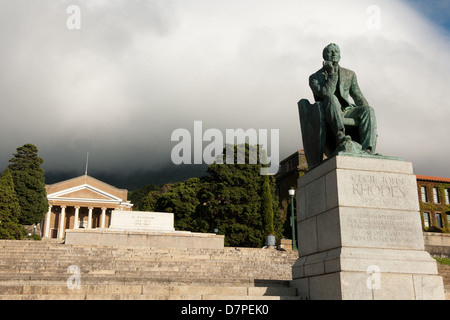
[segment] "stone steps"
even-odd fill
[[[284,280],[266,280],[243,278],[238,279],[236,278],[232,279],[222,278],[217,279],[209,278],[178,278],[174,277],[168,278],[153,278],[131,277],[99,276],[80,277],[82,286],[103,285],[138,285],[150,287],[171,286],[212,287],[239,287],[272,288],[274,290],[279,290],[274,288],[290,289],[290,281]],[[7,277],[0,278],[0,287],[25,286],[53,286],[51,285],[67,286],[68,276],[54,275],[49,276],[41,275],[10,275]]]
[[[240,295],[236,296],[230,296],[218,294],[214,295],[176,295],[172,294],[168,295],[147,295],[119,294],[97,295],[70,295],[70,297],[63,295],[41,295],[14,295],[0,296],[0,300],[77,300],[299,300],[299,297],[289,296],[244,296]]]
[[[159,300],[164,299],[177,300],[181,299],[198,300],[236,300],[297,299],[295,288],[290,288],[291,268],[296,259],[296,253],[272,250],[241,248],[209,249],[169,249],[138,247],[132,248],[119,248],[104,246],[71,246],[49,241],[0,241],[0,299],[27,299],[31,300],[54,299],[124,299],[148,299]],[[69,279],[73,279],[74,275],[68,272],[68,266],[77,265],[79,272],[80,287],[73,287]]]
[[[224,272],[237,271],[249,273],[257,272],[262,273],[269,267],[271,273],[275,269],[289,277],[291,272],[290,267],[286,268],[286,258],[295,261],[295,255],[281,255],[277,253],[268,255],[252,252],[251,256],[247,253],[219,252],[197,255],[180,251],[169,255],[162,255],[157,252],[134,252],[134,257],[126,257],[114,251],[115,255],[87,255],[83,251],[75,253],[71,251],[54,253],[46,252],[44,257],[41,253],[11,253],[0,255],[0,273],[9,271],[11,266],[19,273],[31,273],[35,271],[62,272],[70,265],[78,265],[83,272],[104,272],[108,274],[108,270],[119,271],[123,270],[139,272],[150,272],[154,271],[167,272],[198,272],[215,270]],[[235,264],[236,259],[239,260],[239,264]],[[132,265],[128,262],[133,261]]]
[[[178,274],[186,276],[201,276],[202,274],[209,275],[215,274],[233,277],[237,275],[264,279],[271,276],[276,269],[283,265],[273,265],[270,270],[260,265],[249,265],[245,266],[221,264],[201,264],[183,265],[187,262],[173,263],[158,263],[135,266],[114,264],[106,266],[104,265],[87,265],[85,262],[81,263],[74,261],[69,262],[63,263],[56,265],[48,265],[44,263],[38,265],[34,264],[24,265],[11,264],[10,266],[4,265],[0,267],[0,275],[4,273],[10,273],[13,271],[18,274],[50,273],[57,274],[67,274],[68,267],[72,265],[79,266],[81,276],[94,274],[129,275],[139,275],[143,277],[150,277],[153,275],[162,275],[170,272],[173,276]],[[283,270],[279,269],[279,276],[283,279],[289,278],[290,274],[289,270]]]
[[[124,300],[284,300],[298,300],[296,289],[289,286],[292,275],[291,268],[297,258],[297,253],[263,249],[236,248],[214,249],[168,249],[139,247],[131,248],[117,248],[105,246],[72,246],[53,241],[0,241],[0,300],[58,300],[62,299],[79,300],[117,299]],[[78,265],[81,285],[79,289],[75,288],[69,289],[67,282],[72,275],[67,269],[71,265]],[[439,273],[443,276],[448,299],[450,299],[450,266],[439,267]]]
[[[70,288],[65,284],[58,283],[50,284],[39,282],[40,283],[16,284],[12,284],[8,285],[4,284],[0,287],[0,295],[65,295],[69,296],[74,295],[109,295],[113,294],[152,295],[219,295],[236,296],[295,296],[296,292],[294,288],[286,287],[261,287],[239,286],[233,286],[225,287],[221,286],[177,285],[133,284],[86,284],[82,283],[79,288]]]
[[[163,259],[171,259],[181,257],[184,259],[207,260],[229,260],[238,257],[242,260],[251,261],[273,259],[282,261],[284,256],[293,256],[293,253],[281,252],[274,250],[239,248],[235,249],[231,248],[220,250],[201,251],[191,250],[179,250],[168,249],[167,251],[148,249],[134,248],[130,250],[121,248],[103,247],[78,247],[59,245],[59,247],[41,247],[37,246],[28,248],[25,250],[18,250],[4,245],[0,247],[0,259],[5,258],[18,257],[23,258],[32,257],[33,259],[41,256],[43,259],[60,256],[62,254],[71,256],[65,256],[70,258],[77,257],[94,257],[122,259],[133,258],[146,260]],[[7,254],[3,253],[6,249]],[[45,252],[45,256],[41,255]]]

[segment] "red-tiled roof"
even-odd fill
[[[431,176],[420,175],[416,175],[416,179],[419,180],[432,181],[441,182],[445,182],[450,183],[450,178],[437,177]]]

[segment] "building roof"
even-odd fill
[[[431,176],[420,175],[416,175],[416,179],[419,180],[426,181],[443,182],[450,183],[450,178],[437,177]]]
[[[82,185],[90,185],[119,197],[125,200],[127,199],[127,195],[128,191],[125,189],[120,189],[99,180],[88,175],[83,175],[77,177],[45,186],[46,188],[47,194],[51,194],[63,190],[70,188],[76,187]]]
[[[127,195],[128,191],[125,189],[119,189],[106,183],[87,175],[83,175],[75,178],[70,179],[46,186],[47,198],[50,204],[56,204],[70,202],[77,203],[77,205],[83,204],[110,205],[115,205],[129,207],[133,206],[127,199]]]

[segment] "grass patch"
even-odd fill
[[[450,258],[435,258],[437,257],[433,258],[438,262],[445,265],[449,265],[450,267]]]

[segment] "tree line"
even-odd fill
[[[164,212],[174,213],[176,230],[210,233],[215,232],[225,236],[225,246],[263,247],[266,235],[274,235],[280,239],[286,232],[286,216],[280,208],[278,198],[275,192],[275,180],[273,176],[261,174],[261,161],[249,161],[251,147],[246,143],[245,146],[234,146],[235,163],[219,164],[215,163],[208,166],[206,177],[192,178],[185,181],[159,186],[150,184],[140,189],[130,192],[129,200],[134,204],[134,210]],[[37,146],[26,144],[18,149],[7,168],[3,172],[0,178],[0,239],[22,239],[25,235],[24,225],[36,224],[42,222],[48,209],[48,204],[46,196],[44,171],[41,166],[44,160],[38,156]],[[237,163],[237,151],[245,148],[245,164]]]
[[[164,212],[174,212],[175,229],[196,232],[215,232],[225,236],[225,246],[262,247],[265,243],[265,236],[274,235],[278,238],[283,238],[286,216],[280,208],[278,198],[275,192],[275,177],[268,175],[261,175],[261,161],[249,162],[249,150],[252,146],[245,144],[245,164],[238,164],[236,160],[234,164],[221,164],[213,163],[207,167],[207,175],[199,178],[191,178],[186,181],[158,186],[150,184],[130,193],[129,198],[134,205],[134,210]],[[235,158],[239,147],[235,146]]]

